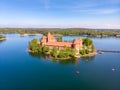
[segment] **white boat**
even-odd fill
[[[99,54],[103,54],[105,52],[100,51],[96,52]]]
[[[115,68],[112,68],[112,71],[115,71]]]
[[[76,71],[76,74],[80,74],[80,72],[78,71]]]

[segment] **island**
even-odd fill
[[[6,40],[6,37],[2,35],[0,35],[0,41]]]
[[[40,41],[36,39],[33,39],[33,40],[29,42],[28,49],[29,52],[32,53],[43,53],[47,55],[51,55],[53,58],[58,59],[69,59],[75,57],[79,58],[78,57],[94,56],[96,54],[96,50],[92,40],[89,38],[80,38],[76,39],[71,42],[63,42],[59,39],[56,39],[49,31],[48,33],[45,37],[44,34],[41,39],[40,40]]]

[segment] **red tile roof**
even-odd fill
[[[64,47],[64,46],[68,47],[72,47],[72,43],[66,42],[49,42],[45,45],[50,46],[55,46]]]

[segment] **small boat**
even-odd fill
[[[80,72],[78,71],[76,71],[76,74],[80,74]]]
[[[100,51],[96,52],[99,54],[103,54],[105,52]]]
[[[112,68],[112,71],[115,71],[115,68]]]

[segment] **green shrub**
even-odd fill
[[[57,42],[62,42],[62,37],[58,37],[56,38]]]
[[[81,50],[80,51],[81,56],[82,55],[89,54],[91,52],[89,50],[85,49]]]
[[[80,54],[83,55],[87,54],[86,53],[86,51],[84,50],[80,50]]]
[[[82,40],[82,44],[85,46],[89,46],[93,44],[92,40],[89,38],[83,38]]]
[[[49,51],[50,50],[49,47],[43,46],[42,51],[44,53]]]
[[[85,50],[85,54],[89,54],[89,50]]]
[[[60,50],[59,54],[58,55],[59,58],[65,58],[69,57],[69,53],[64,50]]]
[[[54,46],[51,52],[53,57],[57,58],[57,54],[58,56],[57,52],[57,48],[55,47]]]

